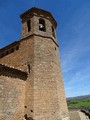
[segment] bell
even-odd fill
[[[41,24],[39,24],[39,27],[41,28],[45,27]]]

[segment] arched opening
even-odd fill
[[[40,31],[44,31],[45,32],[46,31],[45,20],[40,18],[39,21],[39,29]]]

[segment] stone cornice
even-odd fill
[[[39,36],[45,38],[50,38],[57,46],[58,47],[59,47],[58,43],[55,41],[53,37],[46,36],[42,35],[34,34],[30,34],[32,35],[28,35],[20,39],[20,41],[25,40],[25,38],[36,36]]]

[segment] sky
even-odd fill
[[[58,24],[57,29],[57,36],[59,47],[60,57],[60,61],[62,69],[63,78],[65,87],[65,92],[67,97],[71,97],[90,94],[90,0],[0,0],[0,48],[1,48],[11,43],[20,39],[21,35],[21,21],[19,16],[24,12],[32,7],[36,7],[44,9],[49,11],[52,13]]]

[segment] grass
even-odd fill
[[[68,105],[69,106],[81,107],[80,106],[86,107],[90,107],[90,100],[76,100],[74,101],[70,101],[67,103]]]

